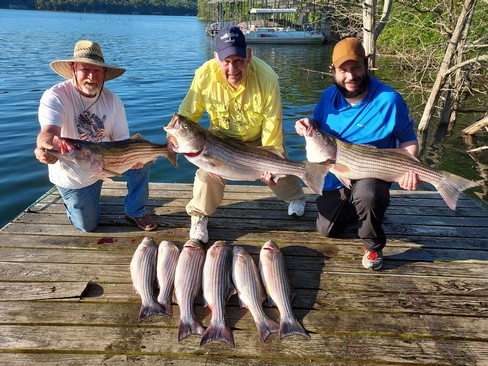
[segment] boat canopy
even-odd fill
[[[261,8],[253,8],[250,10],[250,14],[274,14],[272,13],[278,14],[287,13],[285,14],[296,13],[298,9],[292,8],[287,8],[283,9],[275,8],[277,9]]]

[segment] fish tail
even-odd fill
[[[165,315],[172,317],[173,313],[173,310],[171,302],[162,300],[158,298],[158,302],[161,306]]]
[[[178,165],[177,160],[178,154],[172,151],[168,151],[167,156],[168,161],[172,164],[174,168],[178,168]]]
[[[284,339],[282,338],[295,334],[299,334],[304,336],[310,338],[310,335],[308,333],[302,326],[295,318],[291,318],[289,319],[285,319],[280,322],[280,339]]]
[[[188,336],[192,334],[199,334],[199,335],[203,334],[205,330],[203,327],[195,317],[193,314],[192,315],[185,318],[180,318],[179,326],[178,331],[178,341],[180,341],[184,339]]]
[[[479,183],[464,178],[450,173],[445,172],[442,179],[438,184],[434,185],[439,193],[442,197],[448,206],[452,210],[456,209],[458,199],[461,193],[465,190],[479,185]]]
[[[146,318],[152,315],[167,315],[164,308],[163,308],[161,304],[154,302],[153,304],[147,305],[142,305],[139,313],[139,317],[138,320],[141,321]]]
[[[306,171],[302,179],[307,186],[311,189],[317,194],[322,196],[322,191],[325,177],[329,171],[330,167],[330,164],[318,163],[313,163],[307,162],[306,164],[307,166]]]
[[[220,340],[226,343],[231,347],[234,348],[235,346],[233,335],[229,326],[225,324],[225,325],[214,326],[212,323],[205,331],[200,342],[200,347],[211,341],[216,340]]]
[[[256,324],[257,326],[258,331],[260,339],[264,342],[268,338],[271,333],[275,333],[279,331],[280,329],[280,325],[274,321],[267,317],[264,317],[263,321],[260,322]]]

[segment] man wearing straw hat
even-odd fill
[[[116,95],[104,86],[105,81],[115,79],[124,73],[125,69],[105,63],[101,48],[96,42],[81,40],[76,43],[72,59],[53,61],[50,65],[55,72],[67,80],[57,84],[45,91],[40,101],[38,117],[41,128],[37,138],[37,147],[34,152],[36,157],[41,163],[48,164],[50,182],[56,185],[63,199],[69,220],[77,229],[87,232],[92,231],[97,227],[100,216],[100,197],[103,180],[82,177],[54,156],[47,153],[45,149],[56,149],[59,144],[59,136],[95,142],[123,140],[129,138],[129,130],[123,103]],[[126,218],[142,229],[148,231],[156,229],[157,225],[154,219],[144,210],[148,197],[149,164],[134,167],[126,172],[128,193],[125,199]]]

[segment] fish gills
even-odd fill
[[[202,284],[203,288],[204,305],[210,308],[212,315],[210,324],[203,334],[200,344],[201,346],[213,340],[220,340],[226,343],[231,347],[235,347],[233,335],[228,323],[225,312],[225,306],[228,300],[236,291],[231,281],[231,274],[232,252],[228,244],[223,241],[217,241],[208,249],[204,263]]]
[[[157,300],[162,306],[165,312],[165,314],[171,317],[173,314],[171,302],[174,285],[175,273],[177,263],[179,254],[179,250],[175,244],[169,241],[162,241],[159,246],[158,250],[156,271],[159,288],[159,294]]]
[[[203,334],[204,328],[197,319],[194,313],[194,300],[201,289],[202,271],[205,258],[205,253],[203,247],[197,242],[189,239],[185,244],[179,256],[175,272],[175,288],[174,290],[175,300],[179,306],[180,312],[180,318],[178,332],[178,342],[192,334]]]
[[[292,296],[291,291],[291,286],[287,274],[286,266],[283,255],[278,247],[274,242],[270,240],[264,244],[260,252],[260,258],[259,267],[263,283],[269,300],[279,309],[280,315],[280,339],[293,334],[299,334],[306,337],[310,337],[308,333],[295,318],[292,311],[291,300]]]
[[[279,331],[279,325],[268,317],[264,312],[262,304],[266,297],[265,292],[262,286],[261,281],[257,267],[249,253],[243,248],[239,246],[233,246],[232,276],[233,282],[236,288],[239,299],[240,306],[248,309],[252,315],[259,333],[259,337],[263,342],[268,338],[270,334]]]
[[[135,292],[139,294],[142,302],[138,320],[140,321],[152,315],[165,315],[165,312],[163,308],[156,300],[154,292],[156,277],[156,266],[158,246],[151,237],[145,237],[141,243],[138,246],[131,260],[130,267],[131,276]]]

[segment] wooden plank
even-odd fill
[[[305,341],[298,335],[279,340],[274,333],[264,345],[261,341],[249,342],[250,332],[234,332],[236,347],[232,349],[218,341],[199,347],[199,337],[189,337],[180,342],[175,342],[177,335],[177,329],[129,327],[96,327],[64,326],[62,334],[56,326],[23,326],[7,325],[0,328],[0,339],[6,340],[0,346],[0,350],[11,349],[30,352],[57,349],[64,353],[75,352],[98,353],[107,351],[111,354],[152,355],[168,356],[184,354],[198,356],[204,364],[216,358],[228,357],[232,358],[272,360],[283,359],[287,361],[303,362],[303,360],[312,360],[316,363],[327,362],[333,360],[363,363],[371,361],[371,354],[375,354],[375,359],[381,362],[411,362],[433,364],[447,364],[458,363],[479,364],[488,358],[488,342],[453,340],[441,338],[424,338],[373,336],[357,334],[327,334],[327,341],[325,345],[321,334],[311,334],[310,340]],[[367,353],[354,351],[360,347],[351,347],[355,344],[360,344],[362,349],[368,349]]]
[[[0,290],[2,301],[35,300],[62,299],[80,299],[83,293],[88,286],[88,282],[0,282]]]
[[[409,335],[416,337],[448,336],[453,339],[475,340],[482,341],[488,340],[488,318],[476,318],[475,322],[458,315],[445,315],[390,312],[377,312],[377,316],[366,318],[363,309],[353,309],[343,310],[339,309],[313,310],[293,309],[295,314],[303,323],[306,329],[316,333],[356,333],[369,334],[373,328],[376,333],[392,336]],[[173,318],[153,316],[139,323],[137,317],[141,302],[114,302],[92,303],[86,301],[80,302],[45,301],[29,302],[22,301],[14,302],[0,302],[0,324],[15,325],[35,324],[40,325],[53,325],[114,326],[134,326],[151,328],[155,326],[173,328],[177,328],[179,321],[179,306],[173,305]],[[230,307],[231,311],[227,311],[229,323],[235,331],[245,330],[250,332],[253,338],[257,333],[253,318],[247,310]],[[210,320],[209,311],[196,304],[195,311],[197,318],[207,325]],[[279,320],[279,314],[276,308],[264,307],[265,312],[271,319]]]

